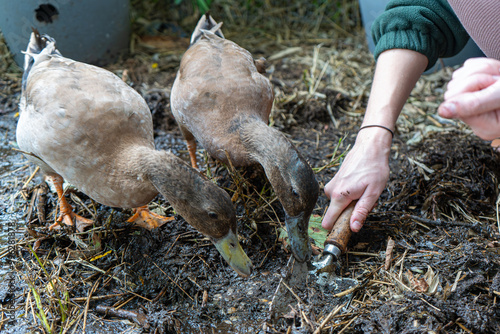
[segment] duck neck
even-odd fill
[[[262,165],[268,177],[275,173],[292,154],[297,154],[295,147],[289,142],[281,132],[276,129],[269,126],[260,120],[255,120],[251,119],[241,125],[240,136],[243,144],[248,151],[252,160]]]
[[[174,208],[187,203],[197,197],[197,193],[196,189],[201,189],[207,181],[200,173],[191,167],[181,159],[169,152],[146,148],[135,149],[135,154],[136,158],[132,160],[135,165],[133,170],[137,171],[138,178],[143,178],[149,180],[152,184],[170,203]]]
[[[274,128],[268,126],[262,122],[248,122],[241,126],[240,134],[243,144],[248,151],[252,159],[262,165],[267,176],[278,198],[282,204],[284,209],[288,215],[296,215],[303,209],[311,210],[316,201],[319,188],[312,169],[293,144],[281,132]],[[298,192],[300,199],[294,199],[293,191]]]
[[[288,190],[293,187],[294,179],[299,174],[297,168],[303,165],[300,155],[296,149],[288,139],[278,130],[269,126],[261,121],[250,121],[241,126],[240,137],[252,160],[262,165],[266,175],[283,207],[288,214],[292,205],[288,195]]]

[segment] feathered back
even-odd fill
[[[23,89],[25,89],[27,78],[31,69],[36,61],[41,60],[38,58],[46,58],[54,55],[61,56],[60,52],[56,48],[56,43],[55,39],[47,35],[41,35],[36,28],[32,28],[33,32],[31,34],[29,43],[25,52],[22,52],[25,54],[24,71],[22,79],[22,85]]]
[[[207,13],[201,17],[197,24],[193,33],[191,37],[190,44],[191,45],[195,44],[202,36],[205,31],[209,31],[213,33],[222,38],[225,38],[221,30],[222,22],[218,23]]]

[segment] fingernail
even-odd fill
[[[359,232],[361,229],[363,225],[358,221],[357,220],[353,222],[351,228],[354,232]]]
[[[454,103],[445,103],[441,105],[441,108],[444,112],[443,117],[456,117],[457,115],[456,107]]]
[[[325,221],[322,222],[322,227],[327,230],[331,230],[331,227],[329,223]]]

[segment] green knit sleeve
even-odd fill
[[[376,46],[374,52],[376,60],[383,51],[396,48],[413,50],[423,54],[428,57],[429,63],[427,69],[433,66],[439,57],[450,57],[455,55],[463,49],[469,38],[467,33],[456,16],[446,0],[393,0],[388,3],[385,11],[373,23],[371,32]]]

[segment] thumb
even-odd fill
[[[479,115],[499,108],[500,104],[500,81],[497,82],[484,89],[474,92],[460,94],[448,99],[439,106],[438,111],[439,115],[446,118],[461,118]]]

